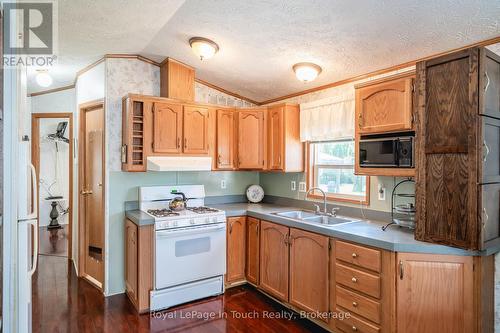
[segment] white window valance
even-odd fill
[[[354,135],[355,99],[350,93],[348,96],[337,97],[325,99],[309,103],[300,104],[300,138],[302,142],[309,141],[326,141],[352,139]]]

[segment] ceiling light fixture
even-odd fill
[[[49,87],[53,82],[53,80],[47,70],[37,70],[36,79],[37,84],[42,87]]]
[[[211,58],[219,51],[219,47],[216,43],[209,39],[201,37],[193,37],[188,41],[194,53],[202,60]]]
[[[296,64],[292,67],[298,80],[305,82],[310,82],[312,81],[321,73],[322,69],[321,67],[313,63],[306,62],[302,62]]]

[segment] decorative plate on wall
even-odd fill
[[[258,185],[250,185],[247,189],[246,194],[247,198],[250,202],[255,203],[261,202],[264,196],[264,191],[262,187]]]

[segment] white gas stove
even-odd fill
[[[202,298],[220,294],[224,292],[223,276],[226,271],[226,217],[223,211],[204,206],[205,193],[203,185],[183,185],[179,186],[163,186],[139,187],[139,202],[140,210],[153,217],[155,221],[155,263],[154,288],[150,293],[150,310],[155,311]],[[171,192],[182,192],[188,198],[186,210],[175,212],[168,209],[170,200],[179,195]]]

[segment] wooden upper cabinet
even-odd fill
[[[481,48],[480,51],[481,62],[484,66],[480,66],[480,94],[483,96],[480,99],[480,112],[481,114],[496,118],[500,118],[500,55],[497,54],[485,48]]]
[[[260,242],[260,220],[251,217],[247,217],[247,238],[246,265],[246,280],[258,286],[259,282],[259,276],[260,260],[259,256]]]
[[[362,84],[356,86],[356,118],[355,122],[356,129],[359,134],[365,134],[404,131],[413,129],[412,117],[413,83],[414,75],[404,74]]]
[[[227,259],[226,263],[227,267],[226,274],[226,283],[232,283],[245,280],[245,264],[246,242],[246,216],[240,217],[232,217],[227,219]]]
[[[189,101],[194,101],[195,95],[194,91],[195,81],[195,69],[171,58],[167,58],[160,66],[160,93],[161,97],[164,97]]]
[[[152,145],[154,153],[180,153],[182,150],[181,144],[182,136],[182,120],[183,118],[182,105],[178,104],[162,103],[154,103],[153,110],[153,141]]]
[[[216,112],[216,153],[215,157],[216,161],[216,169],[222,170],[227,169],[229,170],[234,169],[235,151],[235,113],[233,109],[218,109]]]
[[[148,142],[147,138],[150,134],[148,130],[147,121],[147,111],[151,109],[151,103],[138,99],[128,97],[123,99],[122,104],[122,142],[121,153],[122,171],[139,172],[146,170],[146,151],[145,146]]]
[[[290,280],[289,303],[305,311],[316,313],[328,313],[328,298],[329,276],[328,272],[329,252],[329,241],[328,237],[296,229],[290,228]]]
[[[237,167],[240,169],[265,169],[266,149],[265,145],[266,141],[266,126],[265,122],[266,118],[266,109],[243,109],[238,111],[238,149]]]
[[[461,333],[475,332],[474,303],[473,257],[467,256],[452,256],[403,253],[397,253],[397,259],[399,268],[397,283],[397,333]]]
[[[268,167],[270,170],[290,172],[300,172],[304,170],[304,146],[300,139],[300,113],[298,105],[284,104],[269,107],[268,112],[268,140],[267,144],[268,156]]]
[[[209,114],[208,109],[195,106],[184,106],[183,135],[183,152],[186,154],[208,154],[209,150],[209,137],[208,133],[209,123]]]
[[[284,226],[265,221],[261,221],[260,270],[260,287],[265,291],[277,298],[283,301],[288,301],[289,263],[289,249],[288,244],[289,228]]]

